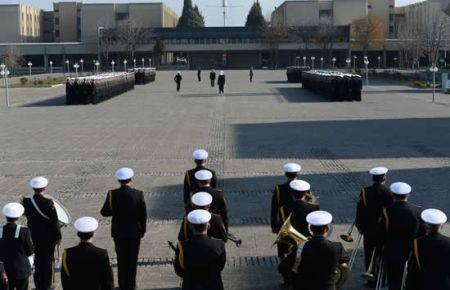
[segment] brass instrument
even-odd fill
[[[354,228],[356,220],[355,220],[351,226],[350,227],[346,235],[344,234],[340,235],[340,238],[346,242],[352,243],[354,240],[351,235],[352,232]]]
[[[305,197],[305,201],[312,204],[318,204],[318,199],[315,195],[310,192],[308,193],[306,193]]]
[[[336,284],[336,288],[341,288],[347,280],[348,279],[348,275],[350,270],[346,263],[343,263],[338,265],[337,274],[337,279],[335,283]]]
[[[373,268],[374,268],[376,248],[373,251],[369,265],[369,266],[366,272],[362,274],[361,273],[361,277],[365,279],[369,282],[374,282],[376,281],[376,277],[373,273]]]
[[[384,271],[383,258],[380,258],[379,267],[379,271],[378,275],[375,289],[377,290],[381,290],[382,286],[383,288],[384,273],[385,275]]]
[[[362,239],[362,234],[360,234],[359,233],[357,242],[351,254],[348,264],[348,270],[351,271],[353,265],[356,259],[356,255],[360,244]]]

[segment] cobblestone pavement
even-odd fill
[[[223,274],[225,289],[277,289],[281,281],[276,269],[275,249],[271,247],[275,237],[270,231],[268,223],[271,194],[274,184],[283,181],[281,168],[284,163],[294,160],[302,165],[302,177],[310,182],[322,208],[334,214],[334,228],[332,239],[345,232],[354,219],[356,197],[361,186],[371,182],[367,170],[374,166],[385,165],[391,169],[389,176],[391,182],[401,180],[410,183],[413,188],[412,201],[427,207],[438,207],[450,214],[450,201],[446,196],[450,187],[449,171],[450,159],[450,103],[445,95],[439,95],[439,103],[430,103],[431,94],[401,86],[384,86],[377,84],[366,89],[362,102],[333,103],[302,89],[296,84],[286,84],[284,71],[256,71],[253,84],[248,83],[248,71],[227,71],[226,95],[218,95],[218,87],[210,88],[207,78],[201,83],[196,82],[196,72],[185,72],[181,92],[176,93],[172,72],[158,72],[157,81],[95,106],[61,106],[61,100],[55,102],[52,91],[50,101],[37,101],[30,96],[24,97],[30,105],[0,110],[0,189],[0,205],[31,193],[28,184],[31,177],[42,174],[50,179],[49,193],[60,200],[69,210],[73,219],[87,214],[99,218],[101,226],[97,235],[96,245],[107,248],[114,259],[115,255],[110,235],[110,219],[101,218],[99,212],[108,189],[117,187],[113,174],[120,166],[131,166],[137,174],[133,185],[145,191],[148,210],[148,233],[143,240],[140,255],[138,277],[139,289],[177,289],[181,283],[170,265],[174,254],[167,246],[167,240],[175,241],[183,213],[181,184],[184,171],[192,167],[191,152],[197,148],[206,148],[210,153],[209,166],[217,171],[229,205],[232,232],[243,239],[242,248],[227,243],[228,262]],[[362,253],[359,249],[357,262],[344,289],[361,289]],[[63,247],[77,244],[74,230],[70,227],[64,229]],[[350,251],[355,245],[345,244]]]

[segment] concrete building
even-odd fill
[[[54,38],[56,42],[76,42],[80,41],[81,37],[81,15],[82,3],[72,2],[61,2],[57,3],[54,3]]]
[[[385,35],[393,34],[394,30],[395,14],[394,0],[299,0],[297,1],[285,1],[283,4],[276,8],[271,17],[272,23],[276,23],[288,26],[316,26],[322,21],[328,19],[335,26],[343,26],[351,24],[355,20],[366,16],[370,14],[377,16],[382,20],[385,26]]]
[[[10,5],[0,5],[0,25],[1,29],[0,38],[1,43],[7,42],[12,43],[39,42],[41,39],[43,31],[43,11],[27,5],[15,4]]]

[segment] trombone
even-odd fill
[[[367,270],[365,273],[361,274],[361,277],[365,279],[369,282],[375,282],[376,278],[374,274],[373,273],[374,264],[375,260],[376,249],[375,247],[372,253],[371,258],[368,269]]]
[[[347,233],[348,234],[344,234],[340,235],[340,238],[346,242],[352,243],[354,240],[351,235],[355,225],[356,221],[356,218],[355,220],[350,227]]]

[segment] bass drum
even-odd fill
[[[46,196],[50,198],[53,200],[54,204],[57,214],[58,219],[61,227],[67,226],[71,222],[71,218],[69,213],[65,207],[63,206],[61,202],[60,202],[56,199],[48,195]]]

